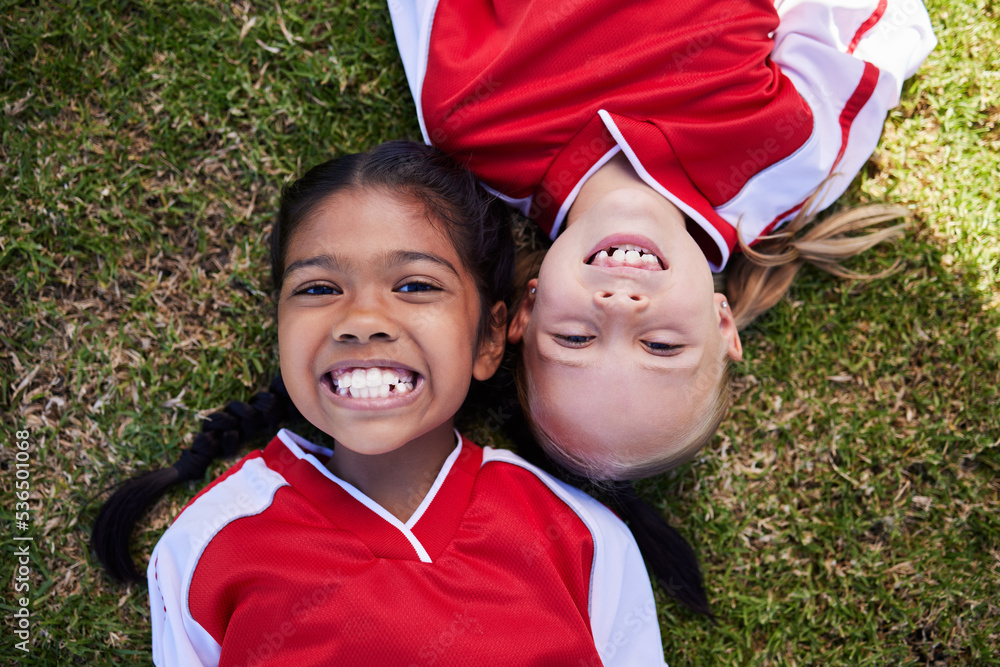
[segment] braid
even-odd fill
[[[631,483],[616,483],[608,492],[612,501],[618,509],[633,534],[645,562],[665,592],[692,611],[713,618],[703,585],[703,581],[696,554],[685,538],[665,520],[659,512],[636,495],[634,487]]]
[[[247,403],[232,401],[221,411],[213,413],[203,420],[201,429],[190,448],[183,451],[178,461],[170,467],[147,472],[127,480],[102,505],[92,529],[91,545],[97,557],[108,573],[116,580],[124,583],[145,581],[136,569],[129,550],[129,539],[139,518],[177,482],[203,479],[211,463],[217,458],[235,455],[244,443],[275,430],[281,422],[297,418],[298,414],[287,393],[280,374],[270,384],[269,390],[258,393]]]
[[[692,611],[712,618],[696,554],[685,538],[665,520],[657,510],[637,496],[632,482],[597,480],[585,477],[563,466],[544,452],[534,434],[520,400],[503,404],[502,412],[511,416],[502,424],[506,434],[517,446],[518,454],[534,465],[568,483],[602,495],[614,506],[630,529],[646,564],[665,592]],[[505,373],[512,372],[508,366]]]

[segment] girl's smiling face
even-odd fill
[[[679,462],[690,455],[691,436],[703,423],[717,394],[725,367],[724,358],[740,359],[742,350],[735,324],[722,295],[715,293],[708,261],[685,227],[683,215],[665,197],[641,189],[627,188],[611,191],[580,216],[552,245],[541,265],[534,292],[524,298],[510,325],[510,342],[521,342],[533,417],[543,433],[582,460],[610,470],[609,462],[633,466],[656,460]]]
[[[285,255],[285,272],[278,304],[278,330],[281,373],[293,402],[306,419],[348,449],[361,454],[385,454],[417,439],[445,438],[453,442],[452,421],[467,395],[472,376],[482,380],[491,376],[499,363],[495,341],[479,347],[476,341],[480,308],[479,293],[446,232],[445,223],[431,220],[423,203],[409,196],[392,194],[378,188],[352,188],[335,193],[314,208],[292,235]]]

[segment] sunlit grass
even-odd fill
[[[359,150],[386,139],[420,137],[383,3],[280,2],[273,4],[148,1],[4,5],[0,15],[0,399],[5,425],[30,431],[32,446],[32,661],[36,664],[148,664],[150,639],[145,589],[111,584],[88,553],[89,525],[108,486],[134,472],[173,461],[204,414],[265,385],[275,368],[274,327],[264,260],[269,226],[281,184],[334,153]],[[996,172],[1000,142],[1000,27],[995,2],[934,2],[929,7],[941,42],[891,115],[876,158],[843,201],[883,200],[910,206],[916,218],[906,239],[856,262],[861,271],[903,260],[899,273],[875,283],[847,283],[807,270],[785,301],[745,333],[746,361],[736,367],[736,403],[714,443],[698,460],[641,488],[697,546],[719,623],[692,618],[658,593],[666,658],[673,664],[995,664],[1000,640],[1000,542],[1000,338],[1000,229]],[[172,491],[133,539],[140,561],[197,486]],[[3,446],[4,530],[12,535],[13,450]],[[0,570],[14,572],[12,548],[3,547]],[[13,602],[5,595],[2,606],[8,626]]]

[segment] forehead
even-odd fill
[[[531,411],[536,422],[551,437],[567,449],[581,456],[596,455],[611,449],[617,457],[625,460],[644,461],[654,457],[669,457],[676,451],[683,450],[691,434],[712,410],[719,383],[723,381],[724,364],[706,364],[671,375],[643,369],[608,366],[577,368],[543,362],[526,350],[525,365],[530,391]]]
[[[578,401],[541,401],[540,405],[531,407],[533,418],[541,429],[573,456],[585,460],[590,459],[596,462],[616,460],[626,465],[644,464],[656,460],[667,460],[676,458],[687,449],[690,436],[701,421],[697,418],[709,408],[682,396],[678,402],[664,396],[658,400],[640,392],[618,395],[614,401],[607,401],[605,397],[591,394]]]
[[[454,251],[453,243],[447,232],[446,223],[431,216],[425,204],[417,198],[404,192],[392,192],[377,188],[353,188],[337,192],[324,198],[312,208],[292,234],[288,242],[288,256],[295,254],[310,254],[321,249],[327,250],[332,246],[342,251],[369,246],[384,246],[390,243],[393,247],[431,245],[439,251]]]

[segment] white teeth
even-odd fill
[[[355,398],[383,398],[398,394],[403,394],[413,390],[415,381],[415,377],[412,372],[400,369],[391,368],[386,369],[373,367],[367,368],[346,369],[332,372],[332,379],[335,392],[340,396]]]
[[[639,268],[647,270],[663,270],[663,266],[657,256],[645,248],[640,247],[634,244],[619,244],[599,251],[586,263],[593,266],[610,268],[621,267]]]

